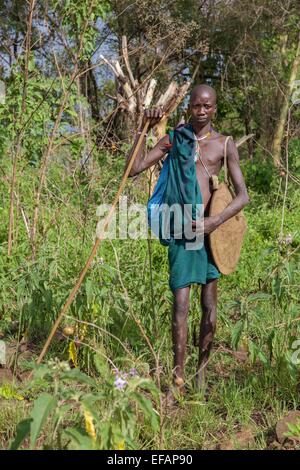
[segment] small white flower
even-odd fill
[[[123,390],[127,384],[127,381],[122,379],[123,378],[119,377],[114,381],[115,388],[117,388],[119,390]]]

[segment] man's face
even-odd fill
[[[214,97],[207,91],[203,90],[198,92],[195,96],[191,97],[190,106],[189,104],[191,114],[192,122],[200,124],[203,126],[210,122],[216,111],[216,105]]]

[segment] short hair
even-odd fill
[[[202,91],[208,92],[211,96],[216,104],[217,100],[217,95],[215,89],[208,85],[204,84],[199,84],[201,85],[196,85],[192,90],[190,96],[190,102]]]

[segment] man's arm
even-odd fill
[[[136,157],[128,177],[134,176],[149,168],[163,158],[163,157],[169,150],[168,146],[170,143],[169,139],[169,135],[165,135],[147,154],[143,155],[143,150],[145,147],[145,139],[141,147],[141,148]],[[127,159],[127,166],[132,154],[132,153],[130,153]]]
[[[159,161],[168,151],[170,142],[167,134],[154,146],[155,147],[144,156],[144,150],[146,146],[146,135],[136,156],[130,172],[129,177],[134,176],[149,168]],[[151,109],[147,108],[144,112],[143,121],[141,126],[141,130],[148,119],[150,121],[149,125],[149,129],[153,128],[161,119],[163,116],[163,112],[161,108],[155,108]],[[138,140],[140,136],[140,130],[137,134],[132,150],[128,156],[127,160],[126,169],[127,167]]]
[[[220,225],[241,211],[250,201],[244,179],[240,167],[238,150],[233,140],[229,139],[228,143],[227,152],[228,158],[227,158],[229,174],[235,190],[235,196],[232,202],[219,214],[212,217],[208,217],[204,219],[204,232],[209,233],[216,229]]]

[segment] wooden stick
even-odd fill
[[[122,51],[124,60],[128,75],[129,79],[131,83],[132,88],[135,89],[136,87],[136,82],[133,76],[132,70],[131,69],[128,55],[128,51],[127,38],[124,34],[122,37]]]
[[[149,126],[150,121],[147,120],[143,128],[124,174],[122,178],[121,183],[110,210],[103,224],[102,232],[99,237],[97,237],[88,259],[75,285],[57,318],[46,342],[37,360],[37,364],[41,363],[59,326],[64,315],[70,306],[76,295],[82,283],[94,257],[100,244],[103,239],[105,230],[108,226],[120,196],[124,188],[131,169],[137,154],[144,139],[145,134]]]

